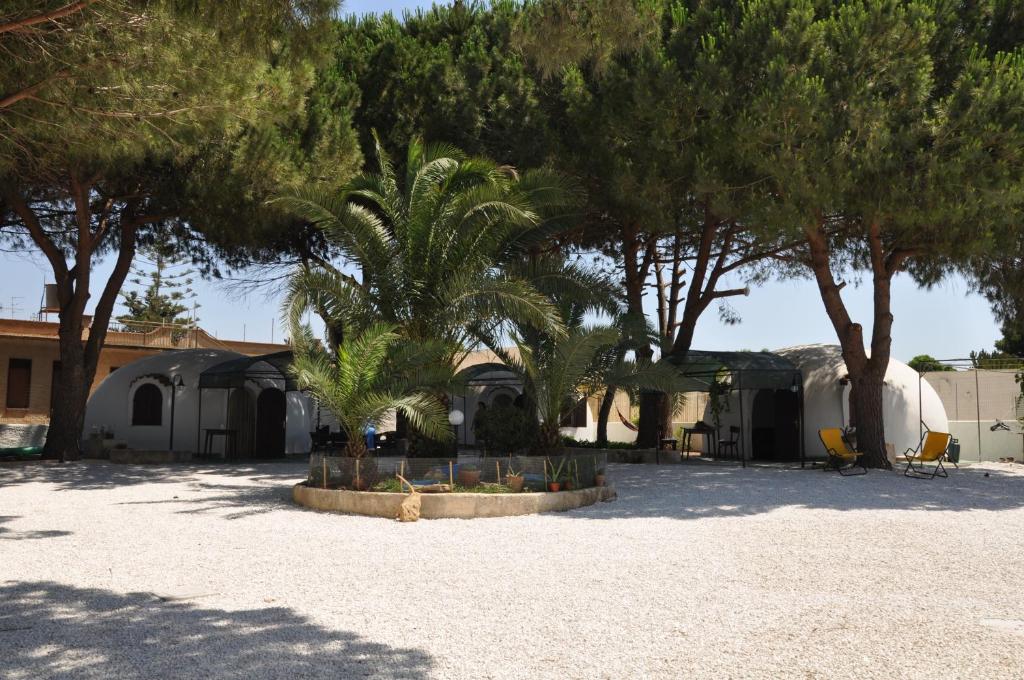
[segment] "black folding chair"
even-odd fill
[[[718,453],[719,457],[726,457],[726,452],[733,456],[738,457],[739,453],[739,440],[740,428],[737,426],[728,426],[729,438],[725,439],[719,438],[718,445]]]

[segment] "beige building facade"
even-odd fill
[[[49,424],[53,387],[60,378],[60,362],[58,342],[58,324],[54,322],[0,319],[0,424]],[[113,327],[108,333],[90,393],[94,391],[108,375],[135,360],[163,352],[184,349],[217,349],[228,350],[251,356],[258,356],[288,349],[287,345],[266,343],[220,340],[199,328],[154,325],[135,329]]]

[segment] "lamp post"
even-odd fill
[[[449,423],[452,427],[454,438],[454,444],[456,455],[458,451],[458,427],[465,422],[465,417],[464,412],[456,408],[449,412],[448,419]]]
[[[175,417],[176,395],[178,388],[183,387],[184,383],[182,376],[179,373],[173,376],[171,383],[172,391],[172,398],[170,420],[169,451],[173,452]]]

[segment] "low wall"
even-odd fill
[[[1003,457],[1013,457],[1019,460],[1024,459],[1024,443],[1022,439],[1021,428],[1015,420],[1002,421],[1011,429],[1009,431],[1001,429],[992,430],[998,421],[992,420],[982,420],[979,428],[979,422],[974,420],[966,421],[949,420],[949,433],[958,440],[961,446],[960,459],[966,461],[995,461]],[[979,451],[979,433],[981,446]]]
[[[453,493],[421,494],[421,518],[428,519],[452,518],[464,519],[526,515],[554,511],[565,511],[594,504],[599,501],[613,499],[616,493],[612,487],[592,487],[573,491],[497,494]],[[366,492],[333,489],[320,489],[301,483],[293,486],[293,500],[298,504],[312,509],[395,519],[397,515],[400,503],[408,495],[403,493]]]

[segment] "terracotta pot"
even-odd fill
[[[474,487],[479,485],[481,476],[481,470],[460,470],[457,474],[457,480],[460,485],[464,487]]]
[[[565,481],[563,485],[564,490],[570,491],[575,489],[575,481],[570,479]]]
[[[513,492],[521,492],[523,488],[525,479],[522,475],[508,475],[507,478],[507,484]]]
[[[595,477],[595,486],[600,487],[605,486],[606,479],[604,474],[596,474]]]
[[[368,485],[365,479],[360,477],[353,480],[352,486],[354,490],[360,491],[364,491],[368,489]]]
[[[557,492],[561,490],[561,482],[548,482],[548,490],[551,492]]]

